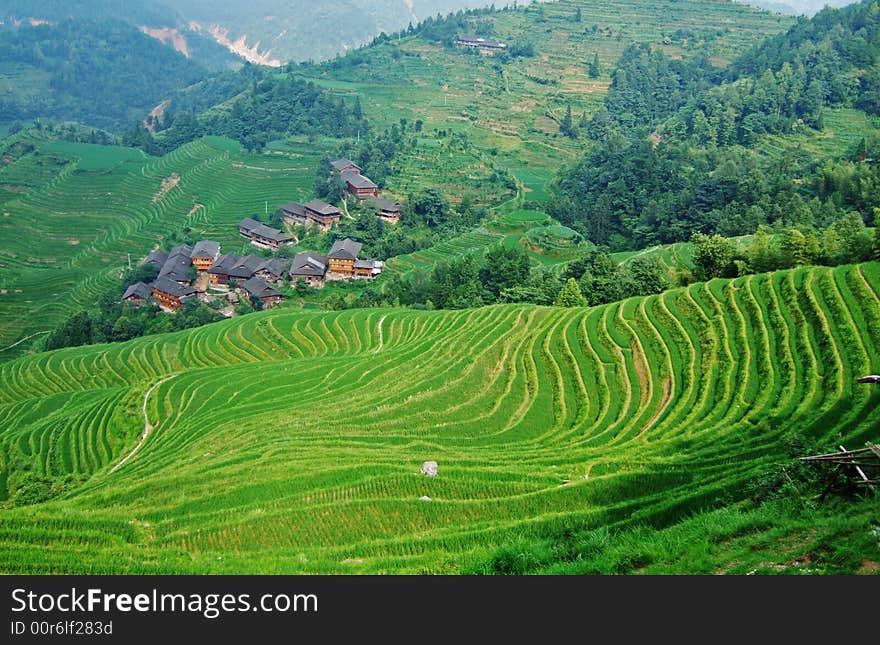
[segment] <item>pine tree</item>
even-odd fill
[[[595,51],[593,60],[588,67],[588,73],[589,77],[594,79],[599,77],[601,71],[599,62],[598,53]]]
[[[587,302],[583,295],[577,282],[574,278],[569,278],[566,283],[560,291],[554,303],[554,306],[565,307],[580,307],[587,306]]]

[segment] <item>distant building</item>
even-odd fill
[[[262,303],[263,308],[271,308],[283,300],[283,294],[260,278],[254,277],[243,283],[242,287],[253,304],[258,300]]]
[[[360,259],[355,261],[353,268],[354,270],[355,277],[360,278],[372,279],[379,275],[384,267],[384,263],[377,260],[368,259],[362,260]]]
[[[194,264],[201,273],[210,269],[216,259],[218,258],[220,246],[217,242],[209,240],[203,240],[196,243],[190,256],[193,266]]]
[[[374,182],[367,177],[358,173],[350,172],[343,172],[340,176],[345,185],[345,189],[348,194],[362,201],[370,197],[378,197],[379,192],[378,187]]]
[[[325,231],[329,229],[333,224],[340,222],[342,215],[342,211],[337,207],[318,199],[314,199],[305,204],[304,207],[307,217]]]
[[[263,261],[259,267],[255,271],[254,276],[270,283],[281,283],[285,275],[288,271],[291,263],[290,259],[275,258]]]
[[[352,161],[348,159],[339,159],[337,160],[331,161],[331,165],[334,171],[338,173],[353,172],[358,174],[362,173],[362,169]]]
[[[332,246],[328,254],[329,272],[345,278],[351,278],[355,276],[354,264],[358,260],[358,256],[362,247],[362,243],[346,238],[343,240],[336,240]]]
[[[171,249],[159,272],[159,277],[164,277],[182,284],[189,285],[191,281],[190,272],[190,268],[192,265],[191,256],[194,249],[187,244],[182,244]]]
[[[150,286],[142,282],[138,282],[131,285],[125,290],[122,300],[136,306],[140,306],[150,298],[152,294],[152,291]]]
[[[500,42],[486,39],[481,37],[471,36],[461,36],[455,41],[455,45],[460,47],[476,49],[482,53],[491,55],[499,51],[503,51],[507,48],[507,44]]]
[[[175,311],[180,308],[186,300],[197,295],[197,290],[189,286],[182,285],[175,281],[166,277],[158,277],[152,285],[152,295],[164,309],[171,311]]]
[[[386,222],[393,224],[397,224],[400,220],[402,213],[402,207],[400,203],[391,200],[375,197],[367,199],[367,203],[371,204],[377,208],[377,216]]]
[[[306,251],[296,255],[292,262],[289,272],[291,282],[295,282],[301,280],[310,286],[317,288],[323,287],[328,266],[328,258],[310,251]]]
[[[252,218],[244,218],[239,225],[239,233],[250,239],[252,244],[265,248],[276,249],[283,245],[293,243],[294,237],[277,229],[272,228]]]
[[[282,214],[282,218],[290,225],[306,225],[308,220],[305,205],[295,202],[281,205],[279,208]]]

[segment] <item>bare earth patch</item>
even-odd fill
[[[198,203],[193,206],[193,208],[189,211],[188,216],[189,217],[193,215],[200,210],[205,209],[205,206],[202,204],[198,204]]]
[[[80,240],[76,239],[72,239],[67,242],[71,245],[78,245],[80,244]]]
[[[880,573],[880,562],[875,561],[871,560],[864,560],[862,563],[860,568],[857,573],[859,575],[875,575]]]
[[[152,201],[156,202],[160,200],[172,189],[179,184],[180,177],[177,173],[173,173],[171,176],[163,180],[160,190],[153,196]]]

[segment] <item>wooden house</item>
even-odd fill
[[[219,243],[209,240],[203,240],[196,243],[190,257],[193,265],[201,272],[207,271],[211,267],[218,257],[220,247]]]
[[[258,299],[262,304],[263,308],[271,308],[283,300],[283,295],[276,289],[261,279],[256,277],[252,277],[243,283],[242,287],[253,305]]]
[[[391,200],[375,197],[366,200],[376,208],[376,214],[379,218],[388,223],[395,224],[399,222],[402,215],[402,207],[400,203]]]
[[[294,243],[294,237],[277,229],[272,228],[252,218],[244,218],[239,225],[239,233],[250,239],[252,244],[265,248],[276,249],[283,245]]]
[[[321,200],[314,199],[304,205],[305,211],[308,219],[318,225],[321,229],[326,231],[334,224],[340,222],[342,215],[342,211],[337,207],[329,204]]]
[[[355,271],[354,264],[358,259],[358,255],[362,247],[362,243],[346,238],[343,240],[336,240],[332,246],[328,255],[328,268],[330,273],[340,277],[349,278],[355,277]]]
[[[363,170],[351,160],[345,158],[331,161],[331,166],[334,171],[338,173],[353,172],[359,175]]]
[[[170,311],[175,311],[180,308],[185,301],[190,298],[197,295],[197,290],[189,286],[183,285],[173,280],[166,277],[158,277],[151,287],[152,295],[163,308]]]
[[[295,202],[281,205],[279,209],[285,222],[286,222],[290,225],[306,225],[308,221],[305,205]]]
[[[131,285],[125,290],[122,300],[136,306],[140,306],[150,298],[152,294],[152,291],[150,286],[142,282],[138,282]]]
[[[344,183],[346,192],[350,195],[362,201],[370,197],[378,197],[379,192],[378,186],[367,177],[359,173],[349,172],[343,172],[339,175]]]
[[[193,248],[185,244],[183,244],[171,249],[157,276],[167,278],[183,285],[189,285],[191,281],[190,268],[192,265],[191,256]]]
[[[353,270],[356,278],[370,279],[374,278],[380,274],[385,264],[381,261],[369,259],[359,259],[354,262]]]
[[[306,251],[296,255],[291,265],[289,272],[291,282],[295,282],[301,280],[310,286],[317,288],[323,287],[325,282],[325,277],[327,270],[328,258],[310,251]]]
[[[263,280],[269,283],[273,283],[280,284],[290,268],[290,260],[281,258],[273,258],[264,261],[257,267],[254,276]]]

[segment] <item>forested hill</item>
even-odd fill
[[[204,78],[208,73],[206,69],[126,23],[102,19],[72,19],[53,24],[0,29],[0,62],[7,73],[1,76],[0,112],[5,120],[41,118],[81,121],[98,127],[119,128],[140,120],[173,91]]]
[[[849,119],[879,114],[880,79],[876,67],[880,13],[877,2],[870,0],[842,9],[827,9],[811,19],[805,19],[739,58],[726,70],[714,67],[706,57],[677,61],[651,45],[632,45],[620,57],[603,107],[585,125],[584,132],[595,143],[581,160],[558,177],[549,206],[551,213],[595,242],[622,249],[683,240],[696,231],[732,236],[753,233],[760,224],[823,228],[849,211],[857,211],[867,225],[873,225],[880,171],[866,152],[874,146],[870,130],[841,150],[797,145],[834,135],[824,124],[824,114],[849,110]]]

